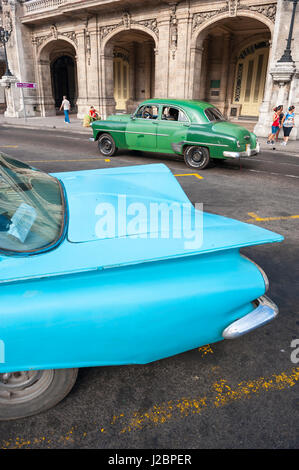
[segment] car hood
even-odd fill
[[[125,236],[160,233],[160,229],[155,225],[148,223],[151,207],[164,205],[168,207],[181,206],[190,202],[183,190],[166,166],[156,164],[152,165],[143,165],[120,168],[114,168],[76,172],[52,174],[62,182],[66,191],[69,213],[68,240],[73,243],[78,243],[97,240],[105,238],[119,238]],[[109,225],[112,230],[103,229],[99,235],[99,224],[100,220]],[[138,218],[135,224],[131,222],[135,214]]]
[[[65,187],[68,205],[69,224],[66,238],[58,247],[47,252],[29,256],[0,256],[0,283],[27,279],[61,275],[161,260],[193,255],[202,255],[219,251],[284,240],[282,236],[259,227],[224,217],[195,210],[176,179],[165,165],[158,164],[73,172],[58,173],[52,174],[61,181]],[[196,232],[199,236],[194,247],[188,232],[185,238],[177,236],[175,221],[170,222],[171,237],[165,236],[165,232],[154,225],[150,226],[143,223],[147,212],[150,208],[150,203],[157,203],[169,207],[188,207],[192,215],[196,214],[200,224]],[[131,221],[137,214],[141,215],[137,224],[132,223],[127,233],[119,233],[116,226],[115,233],[98,236],[96,228],[105,211],[116,218],[123,216],[118,206],[125,203],[130,210]],[[109,225],[109,218],[105,223]]]
[[[131,119],[131,115],[130,114],[126,114],[120,113],[122,114],[116,114],[108,116],[107,121],[129,121]]]

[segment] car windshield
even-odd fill
[[[36,252],[53,246],[61,237],[64,230],[65,206],[63,192],[60,183],[54,177],[32,168],[25,164],[0,154],[0,251],[16,253]]]
[[[214,107],[209,108],[205,109],[205,114],[209,120],[209,121],[213,122],[214,121],[224,121],[225,119],[224,117],[218,108]]]

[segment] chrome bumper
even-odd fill
[[[278,314],[278,307],[266,296],[262,296],[256,301],[260,304],[253,311],[236,321],[231,324],[223,330],[222,335],[224,339],[232,339],[238,337],[251,331],[269,322],[275,318]]]
[[[246,151],[240,152],[223,151],[223,156],[227,158],[234,158],[249,157],[258,154],[260,151],[260,147],[258,141],[255,149],[250,149]]]
[[[89,140],[89,141],[94,142],[95,141],[94,137],[90,137]]]

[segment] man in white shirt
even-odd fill
[[[69,113],[70,107],[70,102],[68,101],[66,96],[63,96],[63,100],[60,107],[60,111],[63,108],[65,116],[65,123],[66,123],[70,124]]]

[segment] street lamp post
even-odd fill
[[[11,72],[9,68],[6,50],[6,44],[10,38],[11,32],[6,30],[2,27],[0,27],[0,43],[2,43],[4,50],[4,56],[5,60],[6,68],[4,75],[5,76],[12,77],[13,75]]]
[[[296,8],[298,1],[299,0],[284,0],[287,1],[292,1],[293,3],[293,8],[290,26],[287,42],[287,45],[282,56],[278,61],[279,62],[293,62],[292,56],[291,53],[291,45],[295,16]]]

